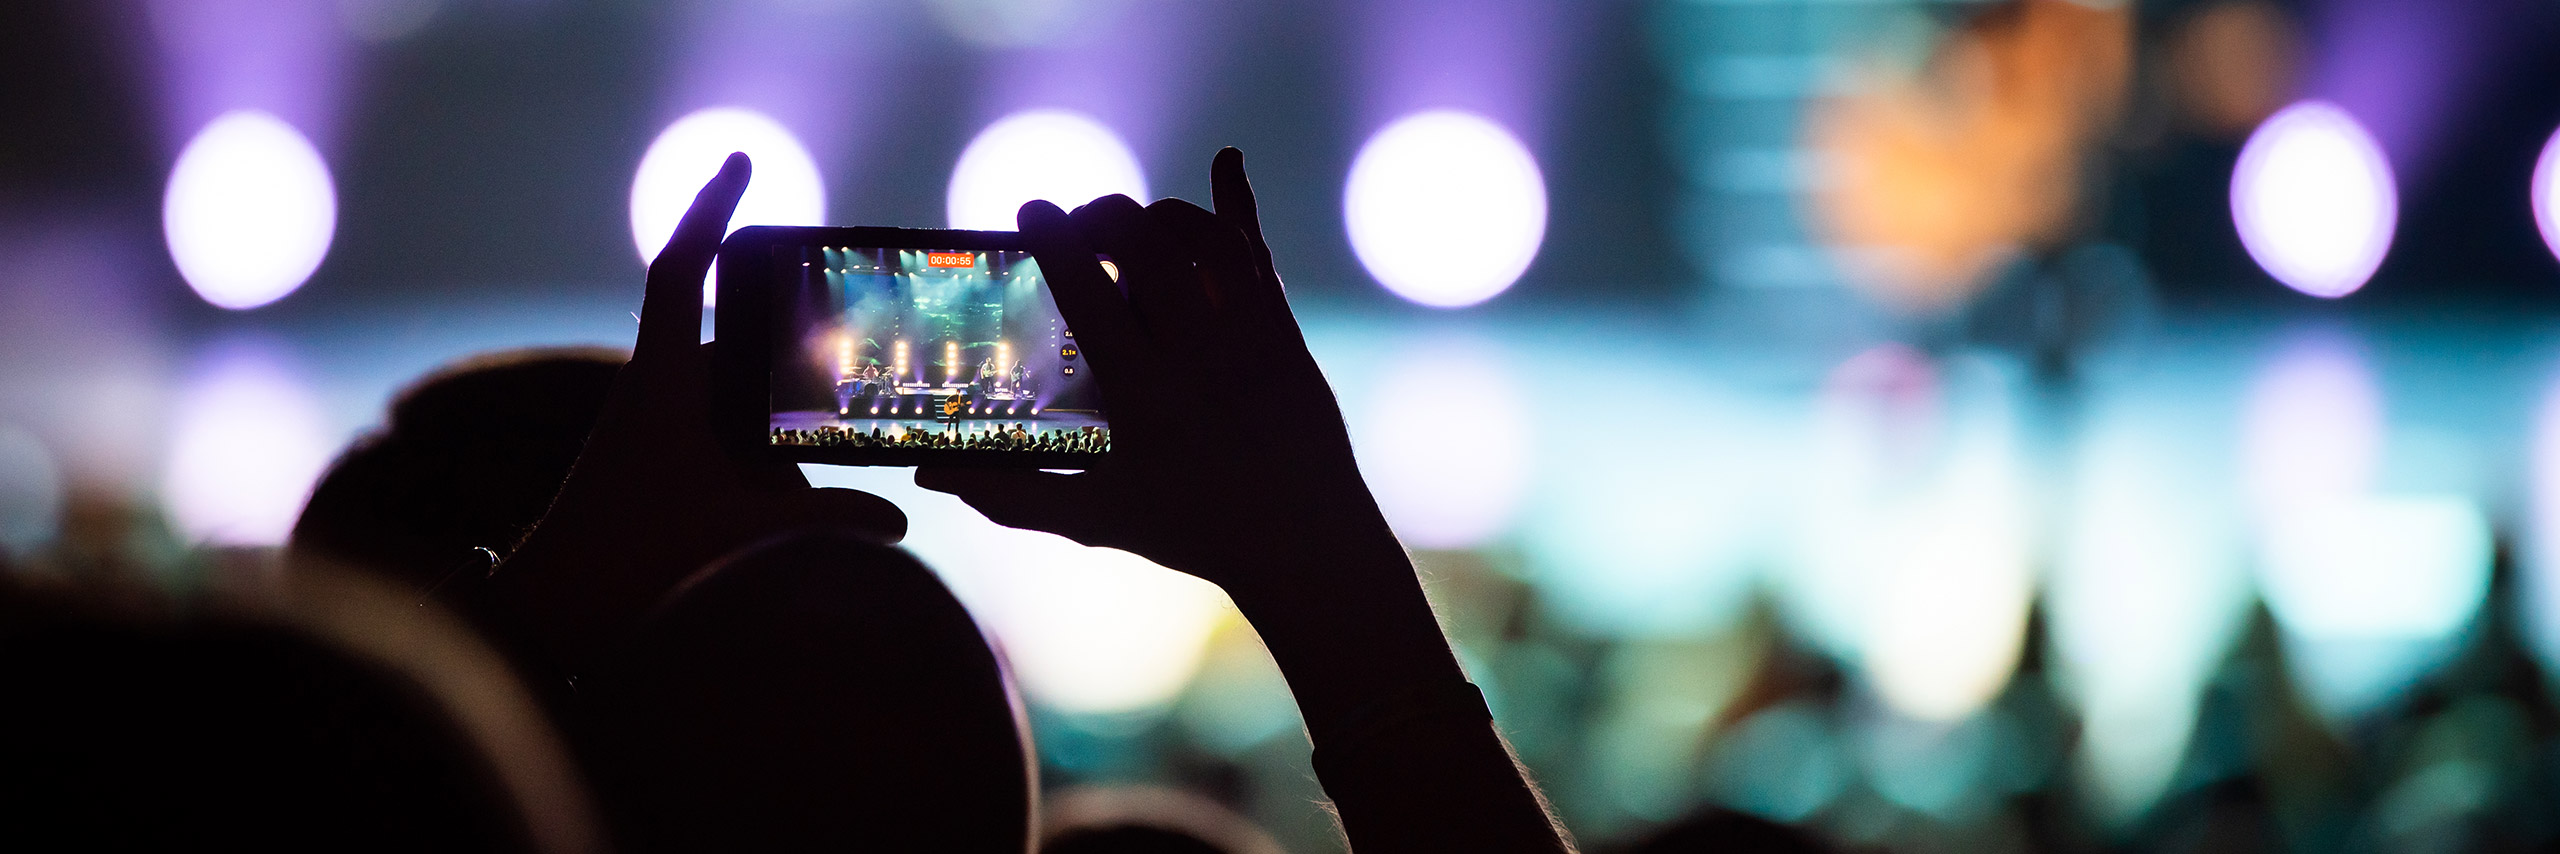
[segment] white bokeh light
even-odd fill
[[[2293,343],[2274,358],[2253,383],[2242,413],[2241,473],[2256,537],[2256,585],[2284,639],[2285,662],[2308,704],[2331,723],[2348,721],[2382,706],[2450,657],[2487,594],[2493,547],[2488,520],[2477,500],[2457,492],[2389,493],[2380,481],[2390,421],[2381,388],[2351,341],[2316,336]]]
[[[2250,388],[2242,411],[2241,473],[2251,509],[2261,519],[2275,519],[2293,511],[2370,490],[2380,463],[2384,425],[2383,401],[2369,370],[2350,344],[2313,337],[2291,344],[2265,367]]]
[[[272,357],[256,350],[239,350],[217,356],[180,397],[171,428],[173,441],[162,486],[163,506],[181,533],[191,540],[217,545],[267,546],[285,541],[311,488],[326,466],[335,445],[320,408],[304,385]]]
[[[1890,344],[1855,356],[1833,371],[1809,426],[1795,569],[1773,578],[1789,621],[1799,632],[1855,667],[1888,707],[1910,718],[1947,723],[1968,717],[2005,687],[2022,652],[2035,579],[2035,519],[2018,446],[2017,374],[1987,359],[1965,358],[1939,362]]]
[[[1235,613],[1223,591],[1208,582],[1164,568],[1124,551],[1083,547],[1054,535],[997,526],[951,496],[915,487],[910,469],[804,466],[813,485],[859,488],[893,501],[909,515],[908,544],[1003,645],[1009,665],[1027,695],[1047,707],[1075,714],[1158,714],[1165,711],[1199,671],[1211,635]]]
[[[1784,519],[1767,496],[1780,481],[1787,441],[1746,402],[1670,377],[1657,377],[1646,410],[1632,425],[1642,442],[1591,442],[1581,419],[1552,422],[1522,542],[1532,578],[1560,620],[1593,635],[1627,637],[1692,637],[1722,632],[1743,614],[1773,540],[1765,534]]]
[[[751,225],[822,225],[826,215],[825,187],[819,170],[809,152],[787,128],[762,113],[743,108],[721,107],[695,111],[667,127],[648,148],[636,171],[630,197],[630,220],[634,242],[644,263],[656,257],[701,189],[732,152],[746,152],[752,163],[752,180],[729,221],[730,230]],[[711,304],[714,292],[706,282],[705,305]]]
[[[2457,654],[2488,594],[2493,555],[2491,528],[2478,502],[2459,495],[2425,494],[2401,496],[2368,495],[2342,498],[2287,514],[2262,532],[2259,583],[2269,611],[2283,632],[2284,661],[2303,698],[2330,723],[2343,725],[2386,706]]]
[[[1069,210],[1103,196],[1121,193],[1141,202],[1148,200],[1144,174],[1133,151],[1108,127],[1090,116],[1066,110],[1038,109],[1011,114],[985,127],[966,147],[954,167],[947,194],[947,214],[952,228],[1006,231],[1015,230],[1019,206],[1038,198]]]
[[[2231,190],[2232,215],[2244,245],[2260,266],[2284,284],[2306,294],[2327,298],[2341,297],[2362,287],[2376,271],[2390,247],[2397,222],[2397,192],[2392,171],[2377,141],[2341,107],[2321,100],[2292,104],[2266,120],[2247,140],[2234,171]]]
[[[2053,674],[2058,688],[2078,706],[2083,726],[2077,768],[2087,785],[2091,810],[2110,826],[2127,827],[2172,786],[2185,757],[2204,686],[2240,632],[2251,600],[2240,529],[2228,504],[2230,490],[2214,488],[2221,472],[2202,447],[2210,441],[2172,396],[2153,394],[2107,401],[2095,410],[2077,453],[2061,547],[2045,596]]]
[[[1836,367],[1822,389],[1802,433],[1805,473],[1793,481],[1797,502],[1790,571],[1770,574],[1781,614],[1792,631],[1837,658],[1855,660],[1867,620],[1864,608],[1872,561],[1868,542],[1882,484],[1920,478],[1914,469],[1945,430],[1943,382],[1935,361],[1911,348],[1888,343],[1857,354]]]
[[[2532,178],[2531,199],[2537,226],[2546,244],[2556,255],[2560,255],[2560,131],[2555,131],[2541,152]]]
[[[1866,591],[1868,623],[1860,653],[1866,675],[1887,705],[1910,717],[1936,721],[1960,720],[1994,698],[2007,683],[2023,648],[2034,584],[2030,518],[2023,484],[2004,425],[1984,423],[1960,428],[1971,435],[1958,438],[1933,489],[1906,502],[1889,502],[1874,519],[1872,585]]]
[[[2492,543],[2488,522],[2476,503],[2457,495],[2353,496],[2290,512],[2266,531],[2260,583],[2271,612],[2288,631],[2311,638],[2373,639],[2383,638],[2434,639],[2459,629],[2484,600],[2488,589]]]
[[[262,111],[240,110],[217,117],[192,139],[172,166],[164,198],[163,222],[165,242],[182,277],[204,300],[226,309],[243,310],[269,304],[299,288],[321,264],[333,240],[337,216],[337,198],[330,172],[320,153],[302,133],[278,117]]]
[[[1457,549],[1475,547],[1503,533],[1516,515],[1528,488],[1532,448],[1527,417],[1507,366],[1518,364],[1492,348],[1472,343],[1442,342],[1435,345],[1413,347],[1392,357],[1377,385],[1366,396],[1356,423],[1361,465],[1389,522],[1406,543],[1420,548]]]
[[[1463,112],[1442,110],[1419,113],[1397,120],[1374,134],[1356,157],[1345,186],[1344,214],[1351,244],[1367,271],[1389,290],[1413,302],[1436,307],[1459,307],[1480,303],[1506,290],[1525,272],[1540,248],[1547,222],[1547,191],[1535,158],[1515,136],[1489,119]]]

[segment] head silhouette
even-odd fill
[[[0,704],[0,816],[13,838],[98,850],[214,849],[588,852],[598,838],[565,753],[500,666],[459,625],[370,577],[295,572],[276,601],[168,602],[124,588],[22,588],[0,577],[0,683],[9,686],[10,700]]]
[[[754,547],[712,566],[677,589],[620,653],[579,681],[578,698],[591,731],[594,778],[625,847],[647,850],[904,850],[1021,852],[1029,843],[1033,783],[1017,706],[998,658],[964,608],[928,569],[904,552],[853,534],[803,533]]]
[[[488,353],[439,369],[401,393],[390,405],[383,429],[349,446],[317,485],[293,531],[292,548],[390,574],[415,589],[433,585],[485,546],[503,554],[546,512],[594,426],[624,355],[603,349],[534,349]]]

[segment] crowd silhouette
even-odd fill
[[[1108,429],[1097,427],[1032,429],[1019,422],[1011,424],[997,424],[985,429],[932,429],[864,430],[825,425],[810,429],[774,428],[770,434],[772,444],[827,447],[1101,453],[1111,449]]]

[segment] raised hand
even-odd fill
[[[1372,697],[1414,683],[1463,681],[1405,555],[1358,473],[1340,411],[1294,320],[1262,234],[1240,151],[1227,148],[1212,165],[1216,213],[1171,198],[1144,208],[1122,196],[1105,197],[1066,214],[1044,201],[1024,205],[1019,225],[1092,369],[1113,425],[1113,451],[1095,469],[1077,474],[981,469],[919,469],[917,484],[958,496],[999,524],[1056,533],[1084,544],[1123,549],[1221,585],[1258,630],[1289,677],[1311,725],[1320,730]],[[1121,271],[1116,284],[1094,259],[1106,252]]]
[[[1398,558],[1402,555],[1359,476],[1338,406],[1300,334],[1263,244],[1240,153],[1228,148],[1212,167],[1219,213],[1170,198],[1145,208],[1123,196],[1101,198],[1069,215],[1042,201],[1023,207],[1020,227],[1102,389],[1114,436],[1112,457],[1093,471],[1073,475],[981,469],[923,469],[919,484],[958,495],[1000,524],[1050,531],[1090,545],[1117,547],[1219,583],[1241,601],[1258,598],[1277,582],[1261,564],[1317,543]],[[1116,284],[1094,260],[1097,252],[1107,253],[1121,270]]]
[[[708,401],[709,345],[699,344],[702,281],[711,267],[731,214],[749,182],[750,164],[745,154],[733,154],[698,196],[649,270],[637,341],[588,442],[549,512],[496,573],[491,591],[556,667],[571,674],[615,642],[679,583],[722,555],[791,529],[827,525],[892,543],[904,535],[904,513],[882,498],[847,489],[811,489],[793,464],[746,464],[725,453],[712,434]]]
[[[1018,223],[1101,387],[1113,431],[1112,452],[1092,470],[1079,474],[973,469],[919,469],[918,485],[956,495],[1000,524],[1053,532],[1088,545],[1120,548],[1221,585],[1259,632],[1290,684],[1316,746],[1316,767],[1356,849],[1366,852],[1571,850],[1509,754],[1439,631],[1409,559],[1384,520],[1358,472],[1339,409],[1293,318],[1262,233],[1240,152],[1227,148],[1213,162],[1214,213],[1175,199],[1143,207],[1122,196],[1103,197],[1067,215],[1044,201],[1023,206]],[[1117,284],[1098,266],[1095,253],[1107,253],[1122,273]]]

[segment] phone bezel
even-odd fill
[[[767,460],[852,466],[907,466],[930,465],[1054,469],[1092,469],[1113,452],[1093,453],[821,447],[771,444],[772,299],[781,265],[773,262],[774,252],[809,246],[849,246],[892,249],[1028,251],[1017,232],[871,227],[748,226],[736,230],[724,240],[717,261],[710,398],[714,415],[713,431],[734,453]]]

